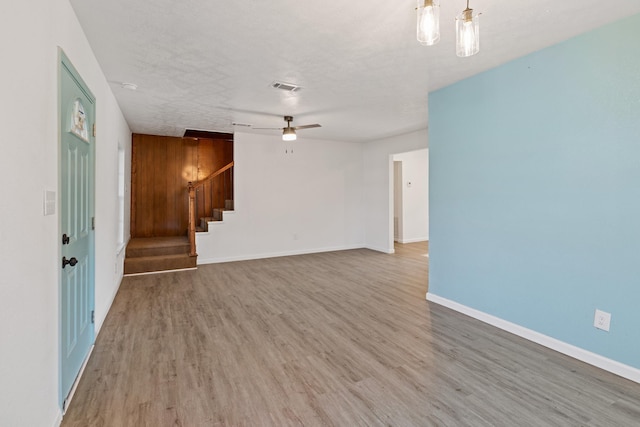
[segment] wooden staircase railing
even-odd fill
[[[189,256],[197,256],[196,248],[195,235],[196,229],[195,220],[196,216],[195,207],[195,188],[191,182],[188,183],[189,211],[188,229],[189,247]]]
[[[196,219],[199,210],[211,211],[214,207],[214,195],[216,187],[213,181],[222,176],[223,180],[221,193],[223,200],[227,197],[233,198],[233,171],[234,163],[233,161],[223,167],[212,173],[202,180],[188,183],[189,211],[188,229],[189,247],[189,256],[197,256],[196,249],[195,235],[196,231]],[[207,206],[206,191],[203,191],[208,187],[210,194],[210,206]],[[198,193],[202,194],[202,206],[198,206]]]

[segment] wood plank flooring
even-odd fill
[[[63,426],[500,426],[640,426],[640,386],[426,301],[428,262],[425,244],[398,245],[395,256],[364,250],[356,250],[202,266],[195,271],[125,278],[106,320],[73,401],[63,421]]]

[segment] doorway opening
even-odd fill
[[[421,149],[392,155],[393,179],[392,188],[393,218],[390,226],[393,230],[393,239],[396,245],[421,242],[426,242],[425,248],[428,248],[429,232],[429,149]]]

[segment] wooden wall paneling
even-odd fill
[[[148,227],[149,221],[144,220],[148,215],[146,207],[150,205],[151,197],[150,189],[148,187],[148,183],[153,177],[149,177],[150,169],[149,165],[153,161],[149,159],[149,140],[141,136],[137,141],[137,182],[136,215],[135,219],[136,225],[136,235],[132,237],[147,237],[149,232]]]
[[[201,180],[205,178],[217,170],[215,163],[215,151],[213,145],[213,140],[209,139],[199,139],[197,149],[197,165],[198,175],[197,180]]]
[[[209,191],[207,183],[197,189],[199,198],[198,197],[197,212],[197,218],[211,216],[211,214],[207,212],[210,206],[210,200],[208,196]]]
[[[193,182],[197,182],[197,161],[198,143],[197,139],[187,138],[183,138],[182,149],[182,163],[181,184],[186,189],[189,181]],[[181,222],[184,227],[188,228],[188,200],[186,200],[182,210]],[[196,213],[196,218],[200,218],[200,216]]]
[[[188,227],[188,218],[187,189],[187,184],[188,180],[183,180],[181,171],[184,167],[184,146],[186,142],[183,138],[174,138],[171,138],[170,148],[167,154],[167,158],[171,165],[164,170],[168,184],[167,200],[167,204],[172,207],[171,216],[167,218],[167,229],[171,231],[171,235],[185,235]]]
[[[130,235],[134,238],[136,235],[136,206],[137,202],[136,198],[137,194],[137,152],[136,147],[139,139],[139,135],[133,133],[132,137],[131,156],[131,176],[130,189],[131,193],[130,216]]]
[[[154,237],[154,224],[161,220],[156,216],[157,195],[157,188],[162,188],[166,184],[158,180],[162,177],[156,174],[156,170],[162,166],[162,158],[167,154],[162,152],[166,150],[166,141],[161,137],[142,135],[134,135],[134,144],[136,152],[136,182],[134,183],[136,196],[135,205],[136,214],[134,218],[135,224],[135,233],[133,237]]]
[[[183,162],[182,157],[183,152],[181,143],[173,142],[167,145],[167,159],[171,159],[167,163],[164,173],[167,181],[167,189],[174,189],[172,194],[168,194],[166,203],[167,219],[167,229],[178,235],[182,233],[182,210],[181,202],[183,198],[186,198],[186,189],[182,192],[182,181],[181,170]]]
[[[169,200],[175,197],[175,188],[169,186],[166,170],[169,160],[174,161],[176,159],[168,159],[169,149],[170,145],[175,142],[173,138],[165,137],[155,152],[154,182],[155,198],[154,196],[153,212],[154,220],[152,226],[154,236],[175,235],[176,230],[172,230],[169,225],[167,206]]]
[[[214,156],[212,140],[204,138],[198,139],[197,154],[197,180],[199,181],[205,178],[215,171],[213,162],[211,160]],[[198,203],[198,210],[197,208],[198,217],[209,217],[212,215],[213,203],[211,196],[211,188],[208,182],[206,183],[199,189],[202,203]]]
[[[221,149],[220,157],[222,158],[221,167],[224,166],[233,161],[233,141],[220,141],[219,145]],[[231,173],[231,169],[223,173],[220,177],[221,184],[223,184],[220,191],[221,206],[224,207],[225,205],[225,200],[229,198],[227,194],[230,185],[232,184],[228,178]]]
[[[157,219],[154,214],[156,190],[157,186],[162,184],[156,182],[155,173],[155,169],[156,155],[159,148],[158,145],[162,143],[162,137],[154,137],[145,140],[141,147],[143,147],[145,155],[143,164],[145,169],[144,174],[142,174],[143,180],[141,184],[141,191],[144,195],[142,202],[138,205],[140,213],[138,216],[141,226],[141,228],[144,233],[144,237],[154,237],[153,230],[153,225]]]
[[[212,161],[212,171],[215,172],[216,171],[225,165],[224,160],[222,153],[222,147],[220,144],[216,144],[217,141],[211,141],[213,163]],[[220,198],[220,189],[219,185],[221,181],[220,182],[219,176],[212,180],[211,191],[212,208],[221,208],[224,206],[224,202]]]
[[[175,165],[174,180],[175,178],[175,185],[178,190],[175,200],[175,215],[177,223],[177,227],[181,232],[188,229],[188,182],[192,179],[191,166],[191,162],[189,159],[190,146],[194,144],[192,141],[183,138],[180,145],[175,147],[176,151],[175,157],[180,159]]]
[[[139,182],[138,213],[137,218],[139,237],[152,237],[152,232],[151,225],[155,219],[153,216],[153,199],[154,193],[152,184],[154,183],[153,166],[156,143],[157,138],[145,138],[141,139],[139,148],[139,164],[141,167],[138,176]]]
[[[216,208],[224,208],[224,195],[223,191],[224,179],[224,173],[216,177],[212,184],[213,188],[213,194],[212,198]]]
[[[193,182],[196,182],[198,179],[198,169],[197,165],[198,159],[198,145],[199,145],[197,140],[195,140],[195,142],[193,146],[192,145],[191,158],[191,174]],[[202,199],[202,194],[199,194],[200,199]],[[200,206],[198,206],[198,209],[200,209]],[[199,216],[196,217],[199,218]]]
[[[135,204],[136,208],[135,217],[132,218],[135,224],[135,234],[132,233],[132,237],[144,236],[143,223],[140,217],[143,213],[143,209],[140,208],[144,206],[145,202],[144,198],[147,197],[147,193],[144,189],[144,182],[146,182],[146,178],[144,175],[147,169],[144,142],[145,142],[141,135],[134,135],[134,141],[135,150],[137,154],[136,159],[136,176],[135,189],[136,197]]]
[[[142,136],[134,134],[132,146],[136,154],[135,159],[135,168],[136,172],[135,177],[135,181],[132,185],[132,193],[135,194],[135,201],[131,202],[135,204],[135,216],[132,212],[132,224],[135,224],[131,231],[133,237],[137,237],[143,233],[141,220],[139,222],[139,217],[141,214],[139,207],[142,203],[142,198],[145,197],[145,193],[142,189],[142,183],[144,180],[143,173],[146,169],[144,164],[145,158],[142,153],[144,152],[143,141]]]
[[[193,155],[196,145],[193,139],[183,139],[180,148],[180,166],[179,164],[180,171],[176,175],[178,183],[184,192],[184,197],[181,197],[179,202],[176,207],[178,211],[177,214],[180,219],[180,227],[186,229],[188,228],[188,199],[187,192],[188,182],[195,181],[195,177],[193,173]]]
[[[166,142],[165,137],[155,137],[153,142],[149,146],[151,155],[148,159],[148,179],[145,183],[148,189],[147,193],[149,197],[149,203],[146,207],[146,214],[143,219],[145,223],[145,227],[150,237],[156,237],[155,230],[155,225],[159,223],[162,219],[156,212],[160,197],[159,194],[165,185],[156,172],[162,167],[161,160],[166,154]]]
[[[196,181],[204,178],[233,160],[233,142],[221,140],[184,138],[136,134],[132,136],[132,187],[131,229],[132,237],[155,237],[185,235],[188,227],[188,208],[187,185],[189,181]],[[213,207],[224,207],[224,201],[227,197],[225,189],[221,187],[214,190],[209,186],[202,190],[199,196],[198,217],[211,216]],[[218,182],[229,181],[229,176],[221,177]],[[207,204],[199,202],[206,195]]]
[[[226,191],[223,202],[227,199],[234,200],[233,179],[233,169],[232,169],[225,173],[225,178],[227,183],[226,187]],[[224,165],[228,164],[234,160],[234,148],[233,141],[225,141],[222,145],[224,148],[223,153],[224,159]]]
[[[213,198],[213,182],[211,181],[206,184],[206,187],[205,194],[207,202],[205,204],[205,208],[206,212],[209,216],[213,215],[213,209],[215,206],[215,202]]]

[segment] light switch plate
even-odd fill
[[[56,211],[56,191],[45,190],[43,198],[44,214],[46,216],[50,215],[54,215]]]

